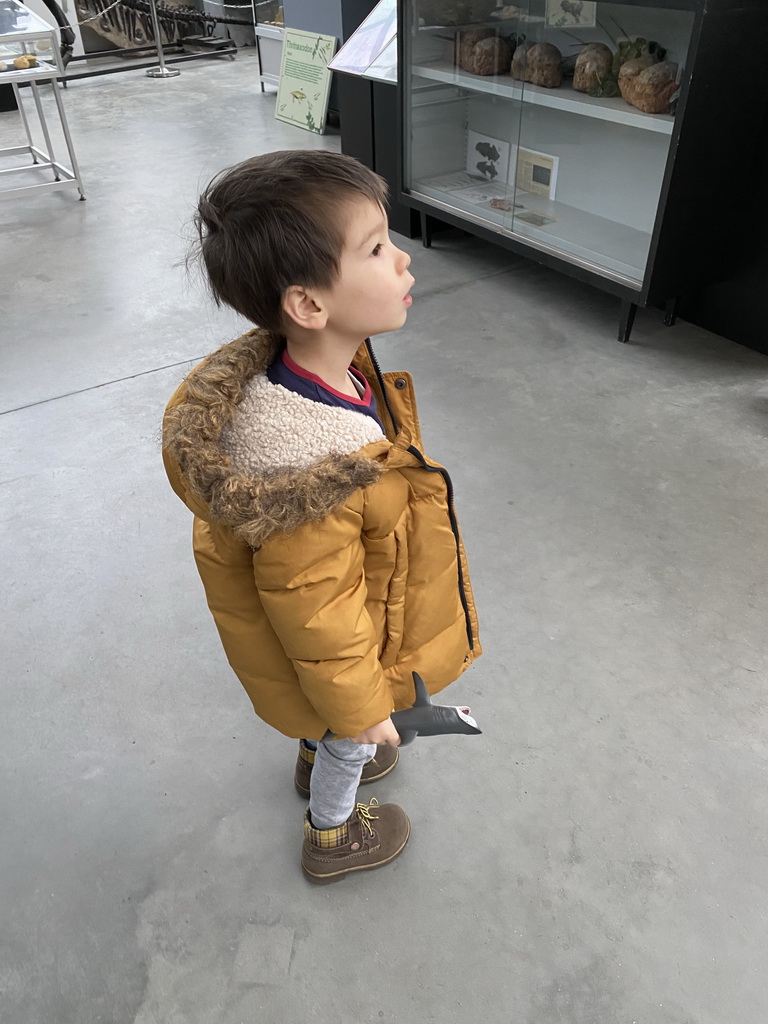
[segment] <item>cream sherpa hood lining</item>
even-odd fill
[[[165,416],[163,445],[177,462],[189,489],[207,503],[212,518],[232,528],[236,535],[256,548],[275,532],[290,532],[307,522],[320,521],[339,509],[354,491],[377,482],[382,472],[380,464],[357,450],[383,437],[373,419],[355,412],[323,406],[267,382],[271,398],[257,378],[264,375],[279,351],[279,341],[267,332],[256,329],[216,351],[187,377],[185,399]],[[309,411],[324,418],[323,445],[316,436],[294,429],[293,415],[310,425],[305,416]],[[244,401],[248,410],[244,425],[254,413],[262,422],[243,430],[238,422],[238,409]],[[254,431],[258,432],[264,426],[275,445],[257,445]],[[302,403],[308,403],[315,408],[306,410]]]

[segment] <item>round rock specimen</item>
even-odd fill
[[[503,39],[499,38],[493,30],[486,29],[464,31],[459,34],[457,62],[462,69],[472,74],[485,75],[507,74],[510,68],[511,56],[509,48]]]
[[[611,75],[613,62],[613,53],[607,45],[598,42],[588,44],[579,54],[576,61],[573,82],[574,89],[583,92],[588,92],[593,88],[601,84]]]
[[[652,63],[649,67],[647,62],[649,58],[638,58],[623,65],[619,74],[619,88],[625,101],[647,113],[656,114],[667,113],[673,96],[679,88],[677,81],[678,64],[671,62]]]
[[[528,82],[534,85],[550,88],[559,87],[562,83],[562,55],[558,48],[549,43],[539,43],[528,48],[523,44],[517,48],[512,60],[511,74],[514,78]]]
[[[524,81],[526,77],[527,57],[529,48],[526,43],[522,43],[516,47],[512,58],[511,69],[511,76],[518,80]]]

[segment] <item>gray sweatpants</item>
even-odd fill
[[[348,739],[323,741],[317,744],[314,765],[310,780],[310,815],[313,826],[319,829],[326,829],[338,826],[347,820],[352,813],[356,803],[356,795],[364,765],[374,757],[376,752],[376,744],[356,744]],[[304,741],[310,746],[315,745],[310,741]]]

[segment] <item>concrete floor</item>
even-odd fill
[[[404,804],[415,825],[408,849],[392,867],[324,889],[306,885],[298,869],[303,805],[291,788],[294,744],[260,724],[223,659],[190,554],[190,516],[166,485],[157,436],[164,402],[194,361],[241,330],[235,316],[214,309],[179,267],[189,213],[200,186],[223,165],[272,148],[340,146],[274,121],[274,96],[259,94],[252,59],[232,63],[198,63],[166,83],[134,73],[72,84],[65,97],[87,188],[87,204],[68,192],[0,205],[4,271],[1,411],[3,567],[0,1015],[3,1024],[388,1024],[757,1024],[768,1019],[765,967],[768,858],[766,659],[768,515],[766,358],[684,324],[668,331],[655,313],[641,313],[630,346],[615,343],[617,300],[458,233],[439,236],[430,252],[411,241],[416,299],[406,328],[376,344],[383,366],[414,371],[429,450],[453,471],[487,654],[448,694],[473,706],[483,737],[417,741],[375,794]],[[20,137],[15,114],[0,114],[2,146]]]

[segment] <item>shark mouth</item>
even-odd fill
[[[478,729],[475,719],[471,715],[471,708],[467,707],[456,707],[455,709],[459,717],[473,728]]]

